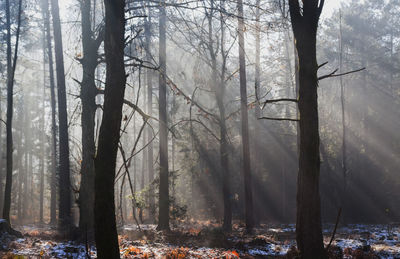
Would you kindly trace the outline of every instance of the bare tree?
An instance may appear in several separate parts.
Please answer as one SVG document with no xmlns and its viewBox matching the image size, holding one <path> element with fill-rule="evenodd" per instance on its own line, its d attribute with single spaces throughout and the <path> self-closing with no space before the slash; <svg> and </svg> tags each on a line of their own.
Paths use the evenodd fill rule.
<svg viewBox="0 0 400 259">
<path fill-rule="evenodd" d="M 51 0 L 51 10 L 53 21 L 53 28 L 55 48 L 56 69 L 57 81 L 58 106 L 59 132 L 59 163 L 60 161 L 59 175 L 59 226 L 61 230 L 67 230 L 72 225 L 71 208 L 71 194 L 70 173 L 69 150 L 68 124 L 67 111 L 66 91 L 64 65 L 63 50 L 61 26 L 60 21 L 58 0 Z"/>
<path fill-rule="evenodd" d="M 158 230 L 169 230 L 169 187 L 168 176 L 169 172 L 168 161 L 168 139 L 167 116 L 167 102 L 166 95 L 167 91 L 166 76 L 166 18 L 165 1 L 160 1 L 159 32 L 159 65 L 160 69 L 159 78 L 159 126 L 160 164 L 160 174 L 159 197 L 159 213 Z"/>
<path fill-rule="evenodd" d="M 297 189 L 297 203 L 296 236 L 297 244 L 302 258 L 326 258 L 326 254 L 323 246 L 319 186 L 320 165 L 319 146 L 320 141 L 319 136 L 318 101 L 317 95 L 318 83 L 318 77 L 317 75 L 318 67 L 316 55 L 316 38 L 319 18 L 324 4 L 324 0 L 305 0 L 301 9 L 299 0 L 289 0 L 289 4 L 292 26 L 296 42 L 296 46 L 299 59 L 299 97 L 298 104 L 300 116 L 300 143 L 299 166 Z"/>
<path fill-rule="evenodd" d="M 80 83 L 81 89 L 80 95 L 82 104 L 82 113 L 81 117 L 82 131 L 82 152 L 81 175 L 81 183 L 79 193 L 79 204 L 80 212 L 79 227 L 81 231 L 89 233 L 89 236 L 92 236 L 94 220 L 94 180 L 95 176 L 94 159 L 96 150 L 95 143 L 95 116 L 97 107 L 96 102 L 97 89 L 95 82 L 95 72 L 98 62 L 98 50 L 103 38 L 103 30 L 101 29 L 97 37 L 92 29 L 91 10 L 91 0 L 81 1 L 81 17 L 83 56 L 80 60 L 83 70 L 82 79 Z"/>
<path fill-rule="evenodd" d="M 104 0 L 105 8 L 105 36 L 104 40 L 106 64 L 106 83 L 104 95 L 104 104 L 102 121 L 99 134 L 97 154 L 95 160 L 95 204 L 94 208 L 95 220 L 95 236 L 98 258 L 107 258 L 111 259 L 120 257 L 115 215 L 114 186 L 116 162 L 122 116 L 122 109 L 124 98 L 126 78 L 124 63 L 124 48 L 125 18 L 124 14 L 125 0 Z"/>
<path fill-rule="evenodd" d="M 50 224 L 56 224 L 57 218 L 56 212 L 57 202 L 57 176 L 58 172 L 57 157 L 57 136 L 56 107 L 55 84 L 54 70 L 53 53 L 51 34 L 50 25 L 50 21 L 49 0 L 42 0 L 42 10 L 44 21 L 45 32 L 46 42 L 46 51 L 48 58 L 49 73 L 50 89 L 51 113 L 51 144 L 52 148 L 51 159 L 51 168 L 50 191 Z"/>
<path fill-rule="evenodd" d="M 242 152 L 243 165 L 242 169 L 242 173 L 244 178 L 245 200 L 245 216 L 246 228 L 247 232 L 252 232 L 254 224 L 253 213 L 253 205 L 252 188 L 251 177 L 250 154 L 249 134 L 248 119 L 247 96 L 246 64 L 245 55 L 244 30 L 245 30 L 244 21 L 243 2 L 242 0 L 238 0 L 238 25 L 239 47 L 240 85 L 241 107 L 241 118 Z"/>
<path fill-rule="evenodd" d="M 11 40 L 11 31 L 10 8 L 10 1 L 6 0 L 6 25 L 7 35 L 6 39 L 7 49 L 7 108 L 6 131 L 7 137 L 6 141 L 7 153 L 7 163 L 6 180 L 4 200 L 3 209 L 3 218 L 10 223 L 11 194 L 12 186 L 13 156 L 12 124 L 13 110 L 14 79 L 16 66 L 17 62 L 19 41 L 21 22 L 22 4 L 22 0 L 19 0 L 18 15 L 18 22 L 16 34 L 16 40 L 14 54 L 12 59 Z"/>
<path fill-rule="evenodd" d="M 152 183 L 154 179 L 154 167 L 153 154 L 152 131 L 150 127 L 148 128 L 147 137 L 148 144 L 147 153 L 148 151 L 147 158 L 147 166 L 149 181 L 149 183 Z M 147 69 L 147 112 L 149 116 L 152 116 L 153 104 L 153 72 L 151 69 Z M 151 63 L 151 52 L 150 48 L 151 42 L 151 19 L 150 8 L 149 11 L 149 15 L 146 22 L 145 35 L 146 60 Z M 154 192 L 153 188 L 150 188 L 149 201 L 149 212 L 150 220 L 154 222 L 155 216 L 155 205 Z"/>
</svg>

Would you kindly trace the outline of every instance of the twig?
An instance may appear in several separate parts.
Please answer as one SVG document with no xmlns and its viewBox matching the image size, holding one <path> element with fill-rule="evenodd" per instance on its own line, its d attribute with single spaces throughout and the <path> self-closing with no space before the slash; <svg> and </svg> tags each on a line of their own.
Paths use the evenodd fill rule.
<svg viewBox="0 0 400 259">
<path fill-rule="evenodd" d="M 336 232 L 339 221 L 341 215 L 342 207 L 340 207 L 338 213 L 336 220 L 335 226 L 329 243 L 327 246 L 326 249 L 327 251 L 330 247 L 334 239 Z"/>
<path fill-rule="evenodd" d="M 332 72 L 332 73 L 322 76 L 318 78 L 319 81 L 327 78 L 333 77 L 337 77 L 346 75 L 362 71 L 366 69 L 364 66 L 363 68 L 347 72 L 339 74 L 334 74 L 339 70 L 337 69 Z"/>
<path fill-rule="evenodd" d="M 318 69 L 319 69 L 326 65 L 327 63 L 328 65 L 328 61 L 323 63 L 319 65 L 318 64 Z"/>
<path fill-rule="evenodd" d="M 264 109 L 266 105 L 266 104 L 270 103 L 283 102 L 296 102 L 297 104 L 298 100 L 297 99 L 283 98 L 279 98 L 281 99 L 266 100 L 263 105 L 262 109 Z"/>
<path fill-rule="evenodd" d="M 132 197 L 132 201 L 133 217 L 135 221 L 139 231 L 141 231 L 141 228 L 139 223 L 136 217 L 135 210 L 136 206 L 135 205 L 137 204 L 134 191 L 133 192 L 133 187 L 129 171 L 129 168 L 127 164 L 127 160 L 126 159 L 124 150 L 120 142 L 119 148 L 123 159 L 123 164 L 125 168 L 125 173 L 128 177 L 129 184 L 131 192 Z"/>
<path fill-rule="evenodd" d="M 292 121 L 297 122 L 301 120 L 297 119 L 285 118 L 281 118 L 265 117 L 261 117 L 259 118 L 258 119 L 258 120 L 263 119 L 269 120 L 282 121 Z"/>
</svg>

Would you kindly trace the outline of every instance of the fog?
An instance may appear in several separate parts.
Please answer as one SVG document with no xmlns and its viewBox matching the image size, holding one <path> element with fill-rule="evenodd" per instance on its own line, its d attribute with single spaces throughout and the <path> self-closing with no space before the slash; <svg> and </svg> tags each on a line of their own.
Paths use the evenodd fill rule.
<svg viewBox="0 0 400 259">
<path fill-rule="evenodd" d="M 115 169 L 114 192 L 116 226 L 121 234 L 126 226 L 157 224 L 159 211 L 160 169 L 160 151 L 163 120 L 159 115 L 160 86 L 164 73 L 166 82 L 167 141 L 167 194 L 170 225 L 175 228 L 193 222 L 222 225 L 226 223 L 226 201 L 231 205 L 233 223 L 243 224 L 246 217 L 245 152 L 243 148 L 243 110 L 241 106 L 241 76 L 238 19 L 243 20 L 245 66 L 251 178 L 252 212 L 255 224 L 296 224 L 300 142 L 299 81 L 299 65 L 288 4 L 284 1 L 244 1 L 244 17 L 237 16 L 237 1 L 167 1 L 163 4 L 153 1 L 127 1 L 125 5 L 125 38 L 124 57 L 126 82 Z M 330 1 L 325 2 L 317 32 L 318 90 L 319 147 L 320 168 L 319 187 L 322 224 L 390 224 L 400 221 L 400 87 L 400 32 L 399 7 L 396 1 Z M 42 0 L 23 0 L 19 45 L 13 92 L 12 145 L 12 179 L 10 221 L 14 227 L 56 225 L 60 206 L 60 169 L 60 106 L 52 107 L 51 80 L 55 81 L 55 104 L 59 102 L 58 79 L 55 74 L 57 53 L 48 45 L 48 32 L 53 45 L 54 34 L 46 30 L 46 18 Z M 95 60 L 94 76 L 95 98 L 91 104 L 96 106 L 89 120 L 93 121 L 94 153 L 84 153 L 85 130 L 84 84 L 87 49 L 83 45 L 81 1 L 60 1 L 60 8 L 68 124 L 69 170 L 72 226 L 81 228 L 82 192 L 83 175 L 93 172 L 101 131 L 105 97 L 108 85 L 105 45 L 100 43 Z M 6 23 L 1 19 L 0 70 L 0 118 L 0 211 L 3 211 L 7 166 L 7 78 Z M 105 7 L 102 1 L 91 0 L 89 4 L 91 40 L 101 36 L 105 25 Z M 159 29 L 160 5 L 166 5 L 166 71 L 162 71 Z M 18 4 L 11 1 L 11 47 L 15 56 Z M 94 201 L 94 178 L 86 193 Z M 1 15 L 5 15 L 5 5 L 0 3 Z M 49 67 L 49 53 L 54 64 Z M 51 19 L 50 30 L 55 29 Z"/>
</svg>

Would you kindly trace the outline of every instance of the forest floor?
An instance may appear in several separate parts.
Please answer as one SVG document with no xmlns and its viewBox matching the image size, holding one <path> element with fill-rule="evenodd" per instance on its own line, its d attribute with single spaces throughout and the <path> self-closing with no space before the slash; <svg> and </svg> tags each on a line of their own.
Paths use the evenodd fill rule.
<svg viewBox="0 0 400 259">
<path fill-rule="evenodd" d="M 141 231 L 134 225 L 128 225 L 121 229 L 119 238 L 120 244 L 121 258 L 255 258 L 294 258 L 297 254 L 295 247 L 295 229 L 293 224 L 262 225 L 255 230 L 254 234 L 248 235 L 244 233 L 244 227 L 237 224 L 234 225 L 234 230 L 228 235 L 219 230 L 218 225 L 210 222 L 192 222 L 183 224 L 167 233 L 155 231 L 155 225 L 140 225 Z M 358 224 L 338 227 L 335 239 L 329 250 L 330 258 L 400 258 L 400 224 L 384 225 L 367 225 Z M 96 258 L 96 253 L 94 245 L 82 244 L 65 240 L 58 236 L 55 230 L 47 227 L 32 225 L 26 225 L 16 228 L 24 234 L 24 238 L 18 238 L 4 234 L 0 238 L 0 258 L 89 258 Z M 330 242 L 333 225 L 324 225 L 324 241 L 326 245 Z"/>
</svg>

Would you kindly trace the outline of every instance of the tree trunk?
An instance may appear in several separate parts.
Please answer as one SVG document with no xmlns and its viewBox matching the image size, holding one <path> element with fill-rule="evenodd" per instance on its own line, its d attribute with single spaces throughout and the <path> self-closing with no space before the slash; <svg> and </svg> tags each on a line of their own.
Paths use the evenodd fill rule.
<svg viewBox="0 0 400 259">
<path fill-rule="evenodd" d="M 22 210 L 22 214 L 21 221 L 24 222 L 27 216 L 28 212 L 28 187 L 27 189 L 28 183 L 28 149 L 26 133 L 24 133 L 25 146 L 23 147 L 26 149 L 24 153 L 24 165 L 23 184 L 23 195 Z M 26 114 L 24 117 L 24 120 L 26 120 Z"/>
<path fill-rule="evenodd" d="M 169 201 L 168 164 L 168 140 L 167 117 L 167 105 L 166 94 L 167 90 L 166 79 L 166 21 L 165 0 L 160 3 L 159 32 L 159 65 L 160 69 L 159 78 L 159 120 L 160 156 L 160 174 L 159 197 L 159 220 L 157 230 L 169 230 Z"/>
<path fill-rule="evenodd" d="M 104 105 L 103 116 L 99 135 L 97 155 L 95 159 L 95 203 L 94 207 L 95 221 L 95 236 L 98 258 L 108 258 L 106 259 L 120 258 L 115 215 L 114 187 L 116 162 L 122 116 L 122 109 L 124 97 L 126 79 L 124 63 L 124 44 L 125 22 L 124 12 L 125 0 L 104 0 L 105 6 L 105 38 L 104 42 L 105 46 L 106 68 L 106 84 L 104 96 Z"/>
<path fill-rule="evenodd" d="M 347 177 L 347 160 L 346 153 L 347 155 L 346 136 L 346 129 L 345 106 L 345 91 L 344 87 L 343 78 L 341 77 L 338 79 L 340 80 L 341 102 L 342 127 L 342 165 L 343 185 L 341 207 L 342 205 L 342 217 L 344 222 L 346 221 L 347 205 Z M 343 73 L 343 51 L 342 28 L 342 16 L 340 10 L 339 39 L 339 73 Z"/>
<path fill-rule="evenodd" d="M 33 177 L 34 179 L 33 164 L 33 154 L 32 156 L 33 141 L 32 141 L 30 146 L 29 155 L 28 172 L 29 178 L 29 190 L 27 198 L 28 204 L 28 215 L 29 223 L 35 222 L 34 221 L 34 209 L 36 208 L 33 203 L 34 201 L 34 190 L 33 192 L 34 186 L 34 182 Z M 32 114 L 28 113 L 29 114 L 27 128 L 31 128 L 31 115 Z M 32 139 L 31 135 L 29 133 L 29 139 Z M 29 104 L 28 107 L 32 107 Z"/>
<path fill-rule="evenodd" d="M 254 159 L 253 173 L 257 176 L 260 172 L 261 167 L 260 146 L 259 140 L 261 139 L 260 134 L 260 123 L 258 118 L 260 118 L 261 112 L 259 100 L 260 94 L 260 83 L 261 85 L 260 70 L 261 63 L 260 61 L 261 53 L 260 40 L 261 42 L 260 13 L 260 0 L 256 0 L 256 31 L 255 36 L 256 40 L 255 45 L 255 60 L 255 87 L 254 91 L 256 100 L 256 103 L 254 111 L 254 118 L 255 116 L 254 125 L 253 147 Z M 256 209 L 254 217 L 254 224 L 258 225 L 260 219 Z"/>
<path fill-rule="evenodd" d="M 318 78 L 317 74 L 318 66 L 316 56 L 316 38 L 319 18 L 324 2 L 322 0 L 318 7 L 319 0 L 309 0 L 303 2 L 303 11 L 301 12 L 298 0 L 290 0 L 289 3 L 293 31 L 296 39 L 296 47 L 298 52 L 299 62 L 299 102 L 298 104 L 300 116 L 300 143 L 299 166 L 297 198 L 296 239 L 301 258 L 326 258 L 323 242 L 321 222 L 320 197 L 319 190 L 319 177 L 320 169 L 318 103 L 317 91 L 318 89 Z"/>
<path fill-rule="evenodd" d="M 50 191 L 50 224 L 55 225 L 57 221 L 56 211 L 57 191 L 57 182 L 56 178 L 58 174 L 57 157 L 57 138 L 56 109 L 55 82 L 54 77 L 54 68 L 53 59 L 52 44 L 50 26 L 50 19 L 49 4 L 48 0 L 43 0 L 42 3 L 42 13 L 43 11 L 45 29 L 48 60 L 49 67 L 50 89 L 51 111 L 51 128 L 52 142 L 51 144 L 52 148 L 51 159 L 51 168 Z"/>
<path fill-rule="evenodd" d="M 239 45 L 240 85 L 241 107 L 241 117 L 242 151 L 243 165 L 242 169 L 242 173 L 244 178 L 245 200 L 245 213 L 246 231 L 251 232 L 253 228 L 254 224 L 253 215 L 253 206 L 252 189 L 251 178 L 250 155 L 249 135 L 248 120 L 247 97 L 247 92 L 246 67 L 245 54 L 244 31 L 243 3 L 242 0 L 238 0 L 238 27 Z"/>
<path fill-rule="evenodd" d="M 46 67 L 45 63 L 46 59 L 46 53 L 45 34 L 45 30 L 44 29 L 42 33 L 43 47 L 42 45 L 43 49 L 42 48 L 43 54 L 43 84 L 42 103 L 42 107 L 40 125 L 40 140 L 41 144 L 40 145 L 41 153 L 39 159 L 41 160 L 39 161 L 40 167 L 40 174 L 39 178 L 40 184 L 39 209 L 39 223 L 43 224 L 43 220 L 44 186 L 45 163 L 44 158 L 45 160 L 45 106 L 46 84 Z"/>
<path fill-rule="evenodd" d="M 71 195 L 70 174 L 69 151 L 68 123 L 65 79 L 63 53 L 63 49 L 61 29 L 58 0 L 51 0 L 51 9 L 53 21 L 53 28 L 55 48 L 57 82 L 58 104 L 59 126 L 59 160 L 60 164 L 59 173 L 59 224 L 60 230 L 67 230 L 72 226 L 71 207 Z"/>
<path fill-rule="evenodd" d="M 141 170 L 140 185 L 140 189 L 142 192 L 144 191 L 145 183 L 146 162 L 147 158 L 147 154 L 144 149 L 142 153 Z M 141 206 L 139 210 L 139 219 L 142 224 L 143 222 L 143 212 L 144 208 Z M 146 131 L 143 131 L 142 142 L 142 144 L 143 148 L 146 144 L 147 139 L 146 138 Z M 144 94 L 143 98 L 146 99 Z"/>
<path fill-rule="evenodd" d="M 94 223 L 94 180 L 95 176 L 94 159 L 96 150 L 95 145 L 95 128 L 96 100 L 97 90 L 95 82 L 95 71 L 97 66 L 98 50 L 102 37 L 102 33 L 100 32 L 99 38 L 95 39 L 93 33 L 91 23 L 91 0 L 81 1 L 82 33 L 83 57 L 81 60 L 83 71 L 81 85 L 81 91 L 82 113 L 81 117 L 82 131 L 82 152 L 81 175 L 81 184 L 79 194 L 79 206 L 80 210 L 79 227 L 82 233 L 92 238 Z"/>
<path fill-rule="evenodd" d="M 7 140 L 6 138 L 7 160 L 6 181 L 3 208 L 3 218 L 10 223 L 11 196 L 12 184 L 13 158 L 12 129 L 13 105 L 13 97 L 14 79 L 18 53 L 19 38 L 21 21 L 22 5 L 22 0 L 19 0 L 18 21 L 16 36 L 16 41 L 13 60 L 12 61 L 11 44 L 11 32 L 10 9 L 10 5 L 9 0 L 6 0 L 6 18 L 7 40 L 6 38 L 7 46 L 7 111 L 6 128 Z"/>
<path fill-rule="evenodd" d="M 224 99 L 225 91 L 225 66 L 226 62 L 225 57 L 224 41 L 225 33 L 224 21 L 222 19 L 222 13 L 220 22 L 221 24 L 221 44 L 220 51 L 223 60 L 221 70 L 222 71 L 220 76 L 217 81 L 218 74 L 217 69 L 217 59 L 215 50 L 213 44 L 214 44 L 213 33 L 213 16 L 215 11 L 214 6 L 214 0 L 212 0 L 210 4 L 210 10 L 208 16 L 208 32 L 209 52 L 211 60 L 212 78 L 212 86 L 215 92 L 215 96 L 219 113 L 219 120 L 220 136 L 219 147 L 221 171 L 222 189 L 223 202 L 224 206 L 223 223 L 223 230 L 229 233 L 232 229 L 232 206 L 230 184 L 230 179 L 228 155 L 229 149 L 228 144 L 228 140 Z M 221 5 L 224 6 L 224 1 L 221 1 Z"/>
<path fill-rule="evenodd" d="M 23 165 L 23 157 L 22 140 L 21 123 L 23 120 L 23 114 L 22 110 L 23 108 L 21 107 L 19 114 L 18 112 L 18 117 L 17 122 L 19 130 L 18 132 L 17 145 L 16 150 L 17 148 L 17 155 L 18 175 L 18 190 L 17 211 L 17 216 L 19 224 L 22 224 L 22 216 L 23 192 L 22 186 L 23 182 L 23 174 L 24 170 Z M 21 104 L 19 105 L 22 106 Z"/>
<path fill-rule="evenodd" d="M 149 201 L 149 217 L 150 222 L 154 222 L 155 218 L 155 202 L 154 191 L 152 183 L 154 179 L 154 170 L 153 149 L 153 145 L 152 141 L 153 135 L 152 131 L 150 127 L 148 127 L 147 136 L 148 147 L 147 150 L 147 165 L 149 181 L 150 186 Z M 149 116 L 152 116 L 153 104 L 153 72 L 151 69 L 147 69 L 147 112 Z M 151 22 L 150 17 L 151 19 L 150 13 L 148 20 L 146 23 L 145 31 L 146 49 L 146 59 L 149 63 L 152 60 L 150 47 L 151 41 Z"/>
</svg>

